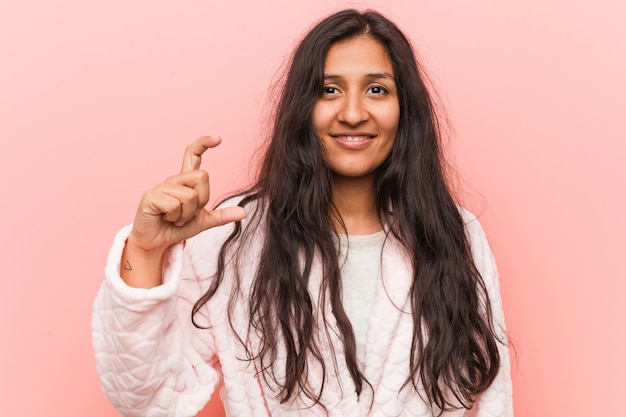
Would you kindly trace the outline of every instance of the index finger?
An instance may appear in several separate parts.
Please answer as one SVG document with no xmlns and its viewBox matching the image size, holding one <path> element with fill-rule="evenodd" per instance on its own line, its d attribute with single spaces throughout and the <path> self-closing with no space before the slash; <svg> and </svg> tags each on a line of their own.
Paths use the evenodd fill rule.
<svg viewBox="0 0 626 417">
<path fill-rule="evenodd" d="M 221 143 L 221 137 L 203 136 L 195 141 L 187 147 L 184 154 L 181 172 L 182 173 L 199 169 L 201 164 L 202 155 L 207 149 L 215 147 Z"/>
</svg>

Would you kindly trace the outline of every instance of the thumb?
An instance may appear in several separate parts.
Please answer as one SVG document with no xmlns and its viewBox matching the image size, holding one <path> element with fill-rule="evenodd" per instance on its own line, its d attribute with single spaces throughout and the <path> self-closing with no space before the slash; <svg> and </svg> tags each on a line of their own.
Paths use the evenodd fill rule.
<svg viewBox="0 0 626 417">
<path fill-rule="evenodd" d="M 244 208 L 238 206 L 234 206 L 215 210 L 203 209 L 197 214 L 201 221 L 201 226 L 202 230 L 206 230 L 215 227 L 244 219 L 247 214 Z"/>
</svg>

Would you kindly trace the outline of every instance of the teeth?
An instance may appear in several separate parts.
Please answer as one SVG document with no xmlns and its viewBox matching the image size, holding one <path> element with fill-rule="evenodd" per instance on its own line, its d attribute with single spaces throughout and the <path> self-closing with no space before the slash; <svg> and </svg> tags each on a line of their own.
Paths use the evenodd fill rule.
<svg viewBox="0 0 626 417">
<path fill-rule="evenodd" d="M 357 141 L 366 140 L 367 138 L 363 136 L 344 136 L 343 139 L 347 141 Z"/>
</svg>

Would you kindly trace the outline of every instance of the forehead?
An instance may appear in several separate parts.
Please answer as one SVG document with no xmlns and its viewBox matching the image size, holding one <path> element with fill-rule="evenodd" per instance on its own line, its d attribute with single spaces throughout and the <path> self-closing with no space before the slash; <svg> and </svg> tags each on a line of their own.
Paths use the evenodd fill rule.
<svg viewBox="0 0 626 417">
<path fill-rule="evenodd" d="M 324 73 L 343 74 L 358 73 L 366 70 L 366 72 L 386 72 L 393 75 L 393 66 L 386 48 L 378 41 L 368 36 L 361 36 L 334 43 L 329 49 L 324 64 Z"/>
</svg>

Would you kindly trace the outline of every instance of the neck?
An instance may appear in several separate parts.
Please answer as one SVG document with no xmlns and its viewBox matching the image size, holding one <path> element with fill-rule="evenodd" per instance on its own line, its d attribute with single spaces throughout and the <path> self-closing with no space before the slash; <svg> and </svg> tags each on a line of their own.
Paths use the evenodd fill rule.
<svg viewBox="0 0 626 417">
<path fill-rule="evenodd" d="M 339 213 L 344 224 L 347 234 L 358 235 L 371 234 L 380 231 L 382 227 L 376 208 L 376 202 L 373 187 L 373 176 L 370 178 L 352 178 L 335 176 L 333 179 L 333 203 Z M 337 219 L 335 226 L 337 231 L 341 232 L 345 231 Z"/>
</svg>

